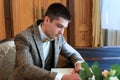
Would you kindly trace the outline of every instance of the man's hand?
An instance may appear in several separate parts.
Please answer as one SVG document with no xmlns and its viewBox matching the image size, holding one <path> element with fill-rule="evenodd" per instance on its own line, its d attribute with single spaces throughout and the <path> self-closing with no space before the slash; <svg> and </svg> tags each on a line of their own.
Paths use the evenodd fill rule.
<svg viewBox="0 0 120 80">
<path fill-rule="evenodd" d="M 71 75 L 70 73 L 69 75 L 67 74 L 63 75 L 62 80 L 81 80 L 78 74 L 78 72 L 81 68 L 81 62 L 77 62 L 79 63 L 76 63 L 75 67 Z"/>
<path fill-rule="evenodd" d="M 81 62 L 78 62 L 75 66 L 75 70 L 74 68 L 75 72 L 78 72 L 81 68 Z"/>
<path fill-rule="evenodd" d="M 79 73 L 74 73 L 70 74 L 69 75 L 67 74 L 63 75 L 62 80 L 80 80 L 80 78 L 78 74 Z"/>
</svg>

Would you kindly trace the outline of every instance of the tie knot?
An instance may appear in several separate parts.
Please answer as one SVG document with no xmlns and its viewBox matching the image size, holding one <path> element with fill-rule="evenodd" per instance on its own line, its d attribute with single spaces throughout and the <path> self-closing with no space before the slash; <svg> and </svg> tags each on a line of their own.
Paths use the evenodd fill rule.
<svg viewBox="0 0 120 80">
<path fill-rule="evenodd" d="M 45 42 L 49 41 L 47 38 L 42 41 Z"/>
</svg>

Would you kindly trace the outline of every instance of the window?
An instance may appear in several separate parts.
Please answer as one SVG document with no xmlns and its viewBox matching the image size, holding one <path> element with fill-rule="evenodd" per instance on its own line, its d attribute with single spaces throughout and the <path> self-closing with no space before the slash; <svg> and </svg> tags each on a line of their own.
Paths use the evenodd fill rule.
<svg viewBox="0 0 120 80">
<path fill-rule="evenodd" d="M 104 46 L 120 46 L 120 9 L 119 11 L 120 7 L 120 0 L 101 0 L 101 20 L 103 32 Z"/>
</svg>

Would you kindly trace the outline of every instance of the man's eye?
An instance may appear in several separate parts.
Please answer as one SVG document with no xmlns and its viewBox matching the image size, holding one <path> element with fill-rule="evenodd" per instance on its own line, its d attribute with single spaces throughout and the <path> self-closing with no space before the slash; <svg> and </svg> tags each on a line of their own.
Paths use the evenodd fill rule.
<svg viewBox="0 0 120 80">
<path fill-rule="evenodd" d="M 58 28 L 63 28 L 63 26 L 61 25 L 57 25 Z"/>
</svg>

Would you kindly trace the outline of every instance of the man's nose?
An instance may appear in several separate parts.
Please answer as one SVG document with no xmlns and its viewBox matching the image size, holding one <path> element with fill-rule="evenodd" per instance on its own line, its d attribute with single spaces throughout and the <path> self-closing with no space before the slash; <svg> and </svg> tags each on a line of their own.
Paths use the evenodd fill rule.
<svg viewBox="0 0 120 80">
<path fill-rule="evenodd" d="M 64 34 L 64 28 L 62 28 L 59 32 L 59 34 Z"/>
</svg>

